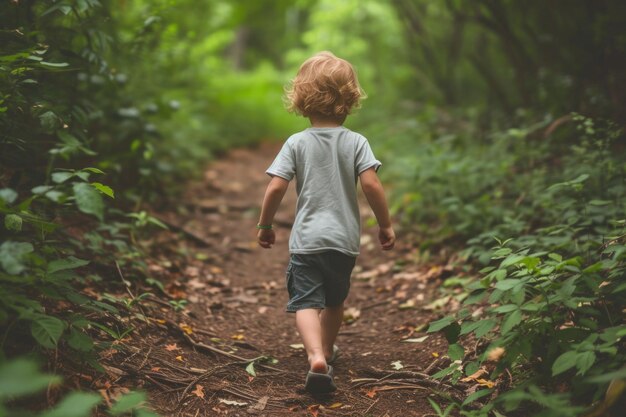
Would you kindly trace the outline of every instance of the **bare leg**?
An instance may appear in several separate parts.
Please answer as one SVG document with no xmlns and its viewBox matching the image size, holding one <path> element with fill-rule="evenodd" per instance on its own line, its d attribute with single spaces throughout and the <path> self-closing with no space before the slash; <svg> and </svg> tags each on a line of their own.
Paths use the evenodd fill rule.
<svg viewBox="0 0 626 417">
<path fill-rule="evenodd" d="M 322 333 L 322 345 L 325 358 L 330 359 L 333 352 L 333 345 L 335 341 L 343 320 L 344 304 L 339 305 L 341 306 L 327 307 L 320 313 Z"/>
<path fill-rule="evenodd" d="M 322 328 L 318 309 L 304 309 L 296 312 L 296 322 L 297 328 L 302 338 L 303 343 L 307 352 L 311 371 L 318 373 L 324 373 L 328 372 L 324 351 L 322 347 Z"/>
</svg>

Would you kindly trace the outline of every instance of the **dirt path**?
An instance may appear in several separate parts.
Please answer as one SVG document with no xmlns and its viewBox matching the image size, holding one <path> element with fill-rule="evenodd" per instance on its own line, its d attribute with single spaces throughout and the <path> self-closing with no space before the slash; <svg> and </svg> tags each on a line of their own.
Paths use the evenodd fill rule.
<svg viewBox="0 0 626 417">
<path fill-rule="evenodd" d="M 254 414 L 262 416 L 302 415 L 317 416 L 423 416 L 433 412 L 425 397 L 433 393 L 419 373 L 433 373 L 447 348 L 446 342 L 438 336 L 424 334 L 425 324 L 438 315 L 426 305 L 437 298 L 438 278 L 447 271 L 439 267 L 416 267 L 416 251 L 400 237 L 398 248 L 389 254 L 381 252 L 374 236 L 375 228 L 364 227 L 361 255 L 354 273 L 347 317 L 338 339 L 343 354 L 335 366 L 338 392 L 326 398 L 313 398 L 302 390 L 307 363 L 295 329 L 293 316 L 284 312 L 287 296 L 284 286 L 284 273 L 288 258 L 287 242 L 295 208 L 296 194 L 291 186 L 277 216 L 277 243 L 271 251 L 260 248 L 255 243 L 255 225 L 261 200 L 268 178 L 263 172 L 279 149 L 277 144 L 233 151 L 206 169 L 204 180 L 189 187 L 177 211 L 155 213 L 180 229 L 159 235 L 159 251 L 149 269 L 154 276 L 166 282 L 166 292 L 172 299 L 185 298 L 189 303 L 177 313 L 163 300 L 148 314 L 152 324 L 139 329 L 129 346 L 133 354 L 120 362 L 119 354 L 109 359 L 137 386 L 143 386 L 163 416 L 241 416 Z M 371 215 L 369 208 L 362 206 L 363 225 Z M 255 376 L 251 375 L 250 360 L 264 357 L 253 364 Z"/>
</svg>

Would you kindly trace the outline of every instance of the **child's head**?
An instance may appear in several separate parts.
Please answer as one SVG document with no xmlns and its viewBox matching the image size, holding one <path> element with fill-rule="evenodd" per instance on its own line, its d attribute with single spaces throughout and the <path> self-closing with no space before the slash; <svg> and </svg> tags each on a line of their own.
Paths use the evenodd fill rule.
<svg viewBox="0 0 626 417">
<path fill-rule="evenodd" d="M 296 76 L 286 90 L 286 95 L 289 111 L 308 117 L 319 117 L 343 120 L 350 113 L 352 109 L 358 107 L 360 99 L 365 98 L 365 94 L 359 84 L 355 71 L 349 62 L 336 56 L 329 52 L 324 51 L 317 54 L 305 61 L 301 66 Z"/>
</svg>

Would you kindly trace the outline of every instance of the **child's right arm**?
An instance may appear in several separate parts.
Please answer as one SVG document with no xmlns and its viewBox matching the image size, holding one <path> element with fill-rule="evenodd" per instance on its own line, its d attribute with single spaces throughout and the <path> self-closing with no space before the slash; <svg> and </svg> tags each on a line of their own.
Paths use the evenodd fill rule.
<svg viewBox="0 0 626 417">
<path fill-rule="evenodd" d="M 389 250 L 393 248 L 395 243 L 395 234 L 391 225 L 391 221 L 387 204 L 383 188 L 374 168 L 370 168 L 362 172 L 359 176 L 361 182 L 361 186 L 369 204 L 373 211 L 379 226 L 379 239 L 383 250 Z"/>
<path fill-rule="evenodd" d="M 289 183 L 287 180 L 277 176 L 274 176 L 267 187 L 263 201 L 259 220 L 259 224 L 270 228 L 268 229 L 259 229 L 257 233 L 258 244 L 264 248 L 271 248 L 275 241 L 275 234 L 271 227 L 274 217 L 287 190 Z"/>
</svg>

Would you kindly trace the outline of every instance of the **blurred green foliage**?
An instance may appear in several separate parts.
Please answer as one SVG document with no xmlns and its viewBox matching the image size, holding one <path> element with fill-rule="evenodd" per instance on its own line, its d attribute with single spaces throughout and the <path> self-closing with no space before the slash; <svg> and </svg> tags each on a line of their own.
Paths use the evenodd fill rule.
<svg viewBox="0 0 626 417">
<path fill-rule="evenodd" d="M 458 334 L 473 333 L 484 348 L 505 347 L 507 353 L 496 373 L 512 370 L 515 384 L 509 393 L 497 398 L 485 390 L 458 405 L 466 416 L 494 410 L 556 416 L 572 413 L 599 399 L 610 380 L 599 377 L 604 373 L 622 378 L 624 324 L 618 307 L 624 303 L 626 162 L 622 125 L 626 117 L 626 3 L 618 0 L 557 0 L 552 2 L 500 0 L 361 0 L 231 1 L 153 0 L 36 0 L 0 2 L 0 245 L 0 320 L 3 342 L 1 373 L 16 366 L 41 381 L 30 361 L 10 360 L 18 343 L 29 339 L 37 349 L 73 349 L 77 360 L 98 367 L 96 351 L 107 346 L 90 338 L 99 329 L 116 340 L 134 329 L 98 319 L 106 314 L 117 318 L 136 301 L 109 297 L 97 302 L 79 293 L 80 286 L 103 278 L 85 273 L 87 264 L 110 264 L 117 261 L 141 277 L 143 251 L 137 241 L 146 227 L 164 227 L 144 210 L 145 201 L 155 205 L 178 190 L 182 181 L 199 174 L 206 161 L 229 148 L 269 140 L 282 140 L 308 123 L 284 111 L 282 89 L 306 57 L 325 49 L 353 62 L 369 98 L 346 125 L 367 135 L 385 167 L 381 172 L 389 186 L 392 208 L 405 227 L 418 232 L 423 252 L 445 244 L 460 248 L 465 259 L 483 270 L 463 294 L 467 307 L 456 317 L 446 317 L 432 327 L 450 334 L 450 356 L 462 360 L 466 375 L 485 359 L 459 357 Z M 73 312 L 52 313 L 46 306 L 60 300 L 74 306 Z M 457 380 L 462 372 L 457 367 L 439 376 Z M 81 223 L 80 237 L 68 232 L 67 224 Z M 472 401 L 490 399 L 483 411 L 473 409 Z M 76 397 L 88 410 L 92 402 Z"/>
</svg>

